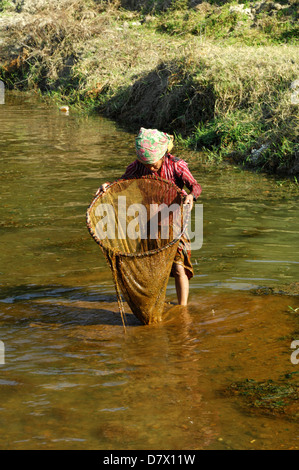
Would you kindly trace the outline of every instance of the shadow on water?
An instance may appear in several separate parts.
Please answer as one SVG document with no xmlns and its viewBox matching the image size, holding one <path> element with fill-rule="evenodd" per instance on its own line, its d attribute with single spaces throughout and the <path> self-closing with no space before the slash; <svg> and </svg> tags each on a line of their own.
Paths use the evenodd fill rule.
<svg viewBox="0 0 299 470">
<path fill-rule="evenodd" d="M 9 319 L 13 322 L 17 323 L 28 324 L 34 319 L 38 318 L 40 322 L 48 323 L 59 322 L 61 326 L 78 325 L 123 325 L 118 307 L 116 295 L 99 293 L 78 288 L 59 285 L 44 286 L 42 285 L 21 285 L 17 286 L 3 287 L 0 290 L 0 306 L 2 323 Z M 132 326 L 141 324 L 130 312 L 126 317 L 127 324 Z M 9 314 L 13 310 L 13 317 Z"/>
<path fill-rule="evenodd" d="M 115 296 L 108 294 L 93 292 L 89 292 L 79 287 L 80 288 L 56 284 L 50 285 L 44 285 L 30 284 L 32 285 L 23 284 L 23 285 L 0 287 L 0 302 L 9 303 L 15 303 L 21 301 L 48 298 L 57 298 L 57 297 L 70 300 L 70 301 L 84 298 L 86 300 L 91 301 L 96 301 L 115 302 Z"/>
</svg>

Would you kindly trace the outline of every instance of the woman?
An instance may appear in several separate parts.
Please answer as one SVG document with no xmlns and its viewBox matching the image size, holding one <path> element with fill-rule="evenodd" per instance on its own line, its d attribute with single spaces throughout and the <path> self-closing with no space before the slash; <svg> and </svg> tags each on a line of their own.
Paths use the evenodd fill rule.
<svg viewBox="0 0 299 470">
<path fill-rule="evenodd" d="M 155 174 L 164 179 L 173 183 L 181 189 L 185 195 L 184 204 L 189 204 L 191 210 L 194 202 L 200 194 L 202 189 L 191 173 L 186 162 L 170 154 L 173 144 L 173 136 L 167 134 L 154 129 L 149 129 L 141 128 L 135 142 L 137 159 L 128 166 L 121 179 Z M 193 269 L 191 261 L 190 241 L 184 236 L 180 240 L 179 245 L 172 268 L 171 274 L 175 279 L 176 290 L 179 305 L 187 305 L 189 293 L 189 279 L 193 277 Z M 110 183 L 104 183 L 96 193 L 105 192 Z M 190 193 L 188 194 L 182 189 L 186 186 Z"/>
</svg>

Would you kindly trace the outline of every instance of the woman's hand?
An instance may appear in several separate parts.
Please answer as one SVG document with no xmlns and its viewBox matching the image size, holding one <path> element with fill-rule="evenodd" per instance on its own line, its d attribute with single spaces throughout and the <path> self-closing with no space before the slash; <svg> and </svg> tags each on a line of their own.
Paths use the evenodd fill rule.
<svg viewBox="0 0 299 470">
<path fill-rule="evenodd" d="M 109 183 L 103 183 L 99 188 L 96 193 L 96 196 L 101 193 L 105 193 L 107 189 L 107 188 L 109 185 Z"/>
<path fill-rule="evenodd" d="M 193 196 L 192 194 L 188 194 L 185 198 L 184 201 L 184 205 L 190 205 L 190 206 L 189 210 L 191 211 L 192 210 L 194 201 Z"/>
</svg>

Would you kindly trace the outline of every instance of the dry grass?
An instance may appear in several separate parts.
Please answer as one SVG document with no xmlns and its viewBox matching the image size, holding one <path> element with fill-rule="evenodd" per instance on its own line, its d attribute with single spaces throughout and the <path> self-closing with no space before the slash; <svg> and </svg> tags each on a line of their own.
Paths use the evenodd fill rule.
<svg viewBox="0 0 299 470">
<path fill-rule="evenodd" d="M 299 75 L 298 48 L 294 45 L 245 46 L 241 44 L 226 44 L 192 36 L 178 36 L 170 37 L 145 24 L 140 24 L 137 13 L 117 10 L 115 2 L 103 10 L 103 4 L 85 0 L 62 2 L 57 1 L 52 5 L 47 4 L 31 13 L 8 17 L 2 25 L 6 47 L 2 49 L 2 76 L 9 85 L 36 88 L 46 92 L 56 92 L 70 104 L 79 102 L 119 119 L 136 128 L 141 124 L 164 129 L 185 137 L 198 135 L 198 130 L 208 126 L 209 135 L 216 136 L 210 147 L 226 148 L 228 153 L 242 150 L 244 158 L 253 147 L 269 141 L 281 150 L 281 141 L 285 142 L 286 153 L 278 153 L 273 167 L 283 166 L 282 158 L 295 159 L 298 130 L 298 106 L 291 103 L 290 85 Z M 191 144 L 200 149 L 200 141 L 193 138 Z M 241 147 L 242 139 L 248 143 L 246 148 Z M 238 145 L 233 145 L 234 140 L 238 141 Z"/>
</svg>

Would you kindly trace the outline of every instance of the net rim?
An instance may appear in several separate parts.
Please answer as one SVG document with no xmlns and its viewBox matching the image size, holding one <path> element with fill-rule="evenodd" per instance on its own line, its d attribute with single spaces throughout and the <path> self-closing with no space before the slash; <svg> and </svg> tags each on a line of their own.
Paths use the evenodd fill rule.
<svg viewBox="0 0 299 470">
<path fill-rule="evenodd" d="M 93 207 L 97 200 L 101 198 L 115 185 L 124 181 L 137 180 L 157 180 L 163 182 L 172 187 L 176 189 L 177 193 L 181 196 L 181 208 L 183 204 L 183 191 L 176 185 L 170 181 L 154 175 L 145 175 L 140 177 L 135 177 L 121 178 L 115 181 L 109 185 L 104 193 L 101 193 L 95 196 L 92 201 L 88 207 L 86 214 L 86 222 L 88 230 L 91 235 L 97 244 L 101 246 L 102 249 L 108 252 L 112 253 L 116 256 L 131 257 L 140 257 L 149 256 L 161 252 L 177 243 L 183 235 L 185 233 L 188 221 L 188 217 L 179 236 L 173 240 L 162 247 L 147 251 L 139 253 L 128 253 L 109 248 L 105 246 L 101 239 L 98 238 L 95 233 L 91 226 L 90 213 Z"/>
</svg>

